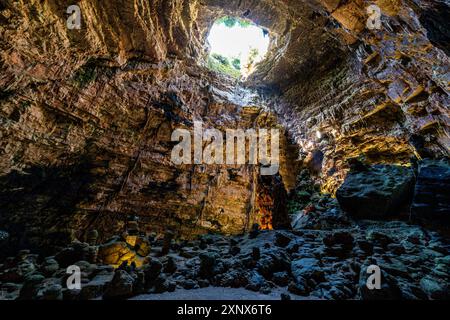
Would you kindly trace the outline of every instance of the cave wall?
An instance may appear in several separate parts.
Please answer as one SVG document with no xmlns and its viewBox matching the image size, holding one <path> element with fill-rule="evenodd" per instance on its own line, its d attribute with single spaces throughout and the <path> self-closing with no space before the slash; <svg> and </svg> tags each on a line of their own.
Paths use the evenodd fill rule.
<svg viewBox="0 0 450 320">
<path fill-rule="evenodd" d="M 329 31 L 337 36 L 341 44 L 346 44 L 347 49 L 336 50 L 332 69 L 325 64 L 322 68 L 311 68 L 305 80 L 303 76 L 295 77 L 295 81 L 288 83 L 281 88 L 283 101 L 274 103 L 274 108 L 301 148 L 300 157 L 313 173 L 317 173 L 324 192 L 334 193 L 348 173 L 348 158 L 361 158 L 370 163 L 391 163 L 410 166 L 410 160 L 431 157 L 448 157 L 450 144 L 449 133 L 449 58 L 445 52 L 445 46 L 442 41 L 446 36 L 443 30 L 430 30 L 426 23 L 431 19 L 441 22 L 449 7 L 442 3 L 430 1 L 374 1 L 382 9 L 381 29 L 370 30 L 365 27 L 368 16 L 365 11 L 370 2 L 364 1 L 323 1 L 323 7 L 339 25 L 328 26 Z M 323 158 L 317 169 L 317 155 Z M 442 39 L 439 44 L 433 39 Z"/>
<path fill-rule="evenodd" d="M 214 127 L 223 131 L 227 128 L 277 127 L 276 117 L 260 108 L 233 103 L 229 100 L 241 101 L 235 91 L 236 81 L 212 73 L 194 62 L 206 49 L 196 41 L 201 33 L 195 23 L 197 2 L 180 1 L 128 2 L 80 2 L 83 29 L 70 31 L 65 26 L 67 1 L 29 2 L 7 1 L 0 12 L 7 23 L 1 25 L 1 119 L 2 123 L 1 160 L 1 226 L 10 232 L 13 239 L 25 247 L 61 244 L 76 238 L 84 238 L 89 229 L 98 229 L 102 238 L 121 232 L 129 216 L 138 216 L 142 232 L 161 232 L 169 227 L 187 237 L 209 230 L 227 233 L 239 233 L 251 228 L 254 223 L 261 223 L 262 216 L 279 207 L 285 199 L 267 194 L 268 207 L 254 196 L 261 190 L 286 192 L 277 179 L 262 183 L 257 176 L 258 168 L 253 166 L 209 166 L 193 165 L 175 166 L 169 161 L 172 148 L 171 135 L 176 128 L 191 128 L 194 120 L 203 120 L 205 128 Z M 287 226 L 285 211 L 279 209 L 281 218 L 266 225 Z M 286 172 L 285 157 L 282 151 L 282 172 Z"/>
<path fill-rule="evenodd" d="M 258 222 L 258 205 L 253 199 L 259 187 L 256 176 L 259 172 L 256 166 L 210 166 L 192 165 L 176 166 L 170 162 L 171 151 L 175 143 L 171 142 L 171 133 L 177 128 L 192 129 L 192 119 L 204 120 L 204 128 L 213 127 L 218 129 L 254 127 L 255 122 L 264 127 L 276 125 L 272 116 L 258 108 L 250 109 L 221 101 L 212 94 L 211 81 L 205 81 L 180 62 L 158 65 L 133 62 L 121 68 L 112 68 L 97 62 L 85 65 L 69 79 L 31 89 L 33 94 L 40 93 L 44 98 L 29 101 L 29 96 L 12 96 L 4 100 L 5 121 L 3 162 L 5 169 L 2 181 L 2 223 L 11 227 L 25 225 L 22 236 L 29 240 L 43 237 L 53 244 L 55 236 L 64 239 L 83 236 L 91 228 L 100 229 L 105 236 L 120 232 L 129 215 L 139 216 L 142 230 L 160 232 L 169 226 L 185 235 L 204 230 L 215 230 L 227 233 L 238 233 L 250 228 L 252 224 Z M 23 196 L 29 192 L 24 178 L 22 184 L 15 180 L 28 175 L 33 179 L 39 179 L 39 183 L 33 190 L 35 197 L 25 202 Z M 63 181 L 53 185 L 52 180 L 66 177 Z M 84 183 L 76 184 L 81 175 L 85 176 Z M 83 164 L 81 171 L 73 170 Z M 54 177 L 46 171 L 57 172 Z M 35 178 L 36 172 L 45 172 Z"/>
<path fill-rule="evenodd" d="M 420 19 L 422 12 L 433 12 L 434 1 L 408 2 L 377 0 L 384 13 L 382 30 L 372 31 L 365 29 L 367 1 L 340 1 L 336 0 L 306 1 L 238 0 L 80 1 L 82 29 L 69 31 L 66 26 L 68 1 L 4 1 L 0 4 L 0 66 L 1 140 L 0 144 L 1 224 L 23 242 L 61 241 L 82 236 L 88 230 L 97 227 L 105 237 L 121 231 L 128 215 L 138 215 L 144 231 L 161 231 L 169 226 L 188 235 L 208 230 L 235 233 L 248 229 L 270 210 L 283 207 L 283 187 L 288 191 L 294 186 L 299 154 L 305 166 L 314 162 L 325 192 L 334 192 L 345 176 L 348 158 L 365 155 L 371 162 L 408 163 L 411 156 L 448 154 L 448 58 L 439 46 L 444 36 L 435 29 L 432 43 Z M 255 175 L 257 167 L 174 166 L 170 162 L 170 135 L 175 128 L 189 127 L 195 119 L 216 128 L 277 127 L 283 129 L 281 177 L 262 183 Z M 202 64 L 207 52 L 205 37 L 214 20 L 226 13 L 249 19 L 270 31 L 272 42 L 269 54 L 246 84 L 249 88 L 207 70 Z M 239 94 L 248 90 L 265 92 L 264 99 L 249 102 Z M 257 192 L 269 196 L 258 203 Z M 282 219 L 275 224 L 286 227 Z"/>
</svg>

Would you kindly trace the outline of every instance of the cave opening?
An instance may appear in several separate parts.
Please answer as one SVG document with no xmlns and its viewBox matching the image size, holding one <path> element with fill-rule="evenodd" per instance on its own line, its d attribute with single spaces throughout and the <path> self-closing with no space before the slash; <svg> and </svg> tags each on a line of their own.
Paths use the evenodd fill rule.
<svg viewBox="0 0 450 320">
<path fill-rule="evenodd" d="M 253 72 L 256 68 L 258 63 L 262 61 L 266 56 L 270 43 L 270 38 L 268 30 L 257 25 L 251 21 L 231 16 L 225 16 L 215 21 L 211 28 L 207 38 L 207 42 L 210 48 L 207 64 L 210 69 L 222 73 L 229 75 L 235 78 L 245 78 Z"/>
</svg>

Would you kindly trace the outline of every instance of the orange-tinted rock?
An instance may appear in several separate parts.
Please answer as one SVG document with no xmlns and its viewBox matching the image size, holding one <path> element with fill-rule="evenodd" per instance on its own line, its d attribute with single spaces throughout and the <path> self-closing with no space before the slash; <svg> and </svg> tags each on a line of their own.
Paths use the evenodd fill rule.
<svg viewBox="0 0 450 320">
<path fill-rule="evenodd" d="M 392 16 L 396 15 L 401 10 L 402 6 L 402 0 L 378 0 L 374 3 L 379 6 L 382 11 L 382 13 Z"/>
<path fill-rule="evenodd" d="M 365 26 L 365 14 L 364 10 L 362 6 L 362 1 L 352 1 L 339 7 L 331 13 L 334 19 L 335 18 L 342 26 L 348 30 L 353 31 L 357 33 L 361 32 Z"/>
</svg>

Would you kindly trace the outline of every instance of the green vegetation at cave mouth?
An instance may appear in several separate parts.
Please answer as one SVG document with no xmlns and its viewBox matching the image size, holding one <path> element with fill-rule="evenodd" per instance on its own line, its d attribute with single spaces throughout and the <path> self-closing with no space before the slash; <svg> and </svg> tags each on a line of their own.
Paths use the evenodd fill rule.
<svg viewBox="0 0 450 320">
<path fill-rule="evenodd" d="M 231 76 L 237 79 L 241 79 L 241 63 L 239 58 L 228 59 L 228 58 L 223 56 L 219 54 L 213 53 L 208 58 L 208 68 L 214 71 L 226 74 Z"/>
</svg>

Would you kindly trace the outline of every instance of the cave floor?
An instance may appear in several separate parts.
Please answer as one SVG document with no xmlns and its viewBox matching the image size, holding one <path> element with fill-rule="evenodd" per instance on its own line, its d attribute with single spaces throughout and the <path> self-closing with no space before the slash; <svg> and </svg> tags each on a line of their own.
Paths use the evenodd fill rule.
<svg viewBox="0 0 450 320">
<path fill-rule="evenodd" d="M 260 231 L 256 236 L 246 235 L 226 238 L 218 235 L 209 235 L 204 237 L 203 248 L 191 247 L 184 248 L 182 255 L 191 259 L 186 259 L 177 254 L 171 253 L 172 258 L 177 261 L 179 268 L 172 276 L 178 284 L 177 289 L 172 293 L 141 296 L 137 299 L 238 299 L 272 299 L 289 298 L 294 300 L 301 299 L 419 299 L 448 297 L 450 250 L 449 241 L 438 233 L 404 221 L 378 221 L 362 220 L 339 229 L 327 230 L 302 229 L 287 231 Z M 366 269 L 371 265 L 379 266 L 381 273 L 381 290 L 367 290 L 366 283 L 370 274 Z M 208 266 L 209 258 L 211 265 L 207 283 L 198 278 L 203 265 Z M 208 289 L 197 287 L 211 285 Z M 228 287 L 227 289 L 219 288 L 213 286 Z M 179 284 L 184 289 L 178 290 Z"/>
<path fill-rule="evenodd" d="M 213 287 L 206 287 L 208 288 L 191 289 L 193 290 L 180 289 L 173 292 L 169 292 L 158 294 L 149 294 L 141 295 L 131 298 L 131 300 L 208 300 L 212 301 L 225 300 L 280 300 L 280 296 L 285 290 L 280 289 L 278 290 L 274 290 L 268 294 L 265 294 L 244 289 L 245 288 L 235 288 Z M 308 298 L 295 295 L 290 295 L 292 300 L 311 300 Z"/>
<path fill-rule="evenodd" d="M 88 262 L 89 257 L 80 256 L 77 252 L 89 252 L 90 244 L 77 242 L 51 257 L 42 257 L 23 251 L 0 266 L 0 288 L 3 293 L 3 299 L 60 299 L 77 300 L 102 299 L 171 300 L 265 300 L 288 299 L 294 300 L 393 299 L 448 299 L 450 278 L 450 241 L 437 232 L 403 221 L 376 221 L 364 220 L 334 229 L 305 229 L 257 231 L 237 236 L 225 236 L 217 234 L 208 234 L 191 241 L 172 240 L 169 252 L 163 254 L 164 238 L 156 238 L 150 241 L 151 248 L 142 266 L 124 264 L 117 268 L 94 261 Z M 81 290 L 70 290 L 66 288 L 66 266 L 72 262 L 82 269 Z M 368 290 L 367 281 L 374 271 L 368 271 L 369 266 L 377 266 L 380 272 L 380 289 Z M 123 241 L 118 237 L 99 247 L 106 246 L 112 250 L 123 250 Z"/>
</svg>

